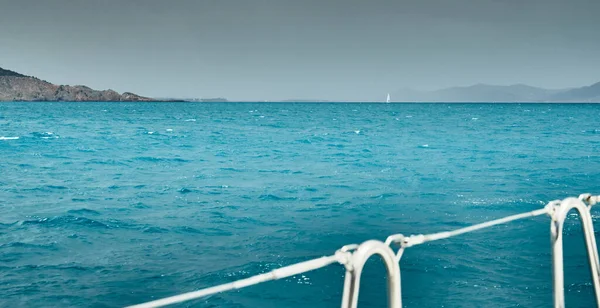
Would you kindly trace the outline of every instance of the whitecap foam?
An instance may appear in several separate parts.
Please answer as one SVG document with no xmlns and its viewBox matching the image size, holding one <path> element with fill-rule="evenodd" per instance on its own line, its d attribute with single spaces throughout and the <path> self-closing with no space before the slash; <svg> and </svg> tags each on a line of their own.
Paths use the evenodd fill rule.
<svg viewBox="0 0 600 308">
<path fill-rule="evenodd" d="M 185 122 L 196 122 L 196 119 L 186 119 Z"/>
<path fill-rule="evenodd" d="M 55 133 L 51 132 L 45 132 L 40 134 L 39 134 L 41 139 L 57 139 L 60 137 L 53 134 Z"/>
<path fill-rule="evenodd" d="M 358 130 L 353 131 L 357 134 L 361 134 L 359 133 L 362 131 Z"/>
<path fill-rule="evenodd" d="M 165 130 L 168 132 L 172 132 L 174 130 L 170 128 L 169 128 Z"/>
<path fill-rule="evenodd" d="M 17 136 L 11 137 L 0 136 L 0 140 L 17 140 L 21 138 Z"/>
</svg>

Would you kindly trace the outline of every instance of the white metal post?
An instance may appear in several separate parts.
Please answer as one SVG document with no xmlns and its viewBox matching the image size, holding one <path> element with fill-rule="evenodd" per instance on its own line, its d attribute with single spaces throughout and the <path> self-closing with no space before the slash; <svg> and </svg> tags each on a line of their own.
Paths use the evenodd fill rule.
<svg viewBox="0 0 600 308">
<path fill-rule="evenodd" d="M 551 214 L 552 219 L 551 224 L 551 233 L 553 260 L 553 278 L 554 308 L 565 308 L 564 285 L 564 268 L 563 245 L 563 230 L 564 222 L 569 211 L 575 209 L 579 212 L 585 239 L 591 271 L 592 280 L 594 285 L 597 307 L 600 307 L 600 274 L 598 270 L 600 267 L 596 243 L 594 235 L 593 224 L 589 207 L 581 200 L 575 198 L 567 198 L 562 201 L 553 207 Z"/>
<path fill-rule="evenodd" d="M 376 254 L 381 255 L 387 270 L 388 307 L 395 308 L 401 308 L 401 293 L 400 266 L 396 260 L 396 256 L 392 249 L 387 245 L 380 241 L 374 240 L 370 240 L 361 244 L 352 254 L 350 265 L 345 268 L 347 268 L 342 303 L 342 308 L 357 308 L 362 270 L 367 260 L 372 256 Z"/>
</svg>

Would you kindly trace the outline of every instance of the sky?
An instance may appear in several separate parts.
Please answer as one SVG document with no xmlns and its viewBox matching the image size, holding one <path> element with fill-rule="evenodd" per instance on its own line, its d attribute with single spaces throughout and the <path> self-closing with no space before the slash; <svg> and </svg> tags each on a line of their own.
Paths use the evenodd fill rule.
<svg viewBox="0 0 600 308">
<path fill-rule="evenodd" d="M 225 97 L 231 100 L 323 99 L 328 100 L 384 100 L 387 93 L 404 88 L 427 90 L 481 83 L 504 85 L 520 83 L 549 88 L 578 87 L 600 81 L 600 0 L 247 0 L 43 0 L 0 0 L 0 66 L 59 84 L 83 84 L 96 89 L 111 89 L 155 97 Z"/>
</svg>

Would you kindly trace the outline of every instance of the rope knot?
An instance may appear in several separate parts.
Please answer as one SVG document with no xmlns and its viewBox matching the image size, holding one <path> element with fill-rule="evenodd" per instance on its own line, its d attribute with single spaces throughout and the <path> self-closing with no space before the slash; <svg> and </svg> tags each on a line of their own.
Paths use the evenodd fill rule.
<svg viewBox="0 0 600 308">
<path fill-rule="evenodd" d="M 560 205 L 562 201 L 560 200 L 556 200 L 549 202 L 544 208 L 547 212 L 547 213 L 554 221 L 554 213 L 556 212 L 556 208 Z"/>
<path fill-rule="evenodd" d="M 588 193 L 584 194 L 580 194 L 579 199 L 589 206 L 590 207 L 591 207 L 600 201 L 600 196 L 594 196 Z"/>
<path fill-rule="evenodd" d="M 343 265 L 346 269 L 348 271 L 353 271 L 354 266 L 353 268 L 351 257 L 352 257 L 352 252 L 350 251 L 353 251 L 357 249 L 359 245 L 355 244 L 350 244 L 342 247 L 335 252 L 335 256 L 338 262 L 339 263 Z"/>
</svg>

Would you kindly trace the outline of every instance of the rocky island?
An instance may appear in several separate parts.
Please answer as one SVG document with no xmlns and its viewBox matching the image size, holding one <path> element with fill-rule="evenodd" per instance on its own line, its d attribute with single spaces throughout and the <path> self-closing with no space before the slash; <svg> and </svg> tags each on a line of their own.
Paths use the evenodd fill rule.
<svg viewBox="0 0 600 308">
<path fill-rule="evenodd" d="M 76 102 L 94 101 L 111 102 L 111 101 L 118 102 L 157 101 L 154 99 L 140 96 L 133 93 L 127 92 L 120 94 L 112 90 L 95 90 L 85 86 L 79 85 L 75 86 L 63 85 L 56 85 L 51 83 L 34 77 L 28 76 L 12 71 L 0 68 L 0 101 L 53 101 Z"/>
</svg>

